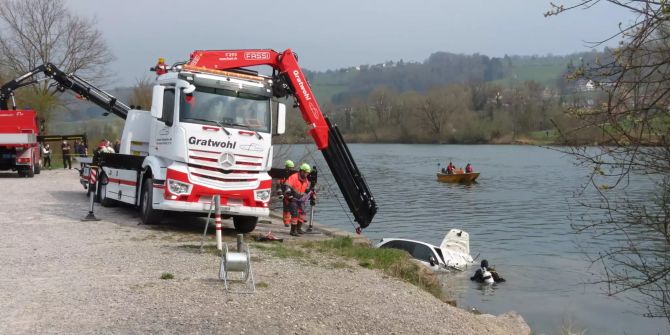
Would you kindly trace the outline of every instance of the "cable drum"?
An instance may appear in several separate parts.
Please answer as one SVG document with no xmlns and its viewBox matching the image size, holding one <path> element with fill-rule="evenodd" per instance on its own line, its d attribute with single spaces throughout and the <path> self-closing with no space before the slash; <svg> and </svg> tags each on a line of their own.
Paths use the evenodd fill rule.
<svg viewBox="0 0 670 335">
<path fill-rule="evenodd" d="M 224 283 L 226 290 L 229 290 L 229 281 L 231 280 L 230 275 L 233 272 L 241 272 L 243 278 L 239 280 L 244 283 L 247 288 L 247 291 L 236 291 L 236 293 L 251 293 L 255 292 L 255 285 L 251 265 L 251 261 L 250 252 L 248 246 L 244 244 L 241 252 L 230 252 L 228 249 L 227 244 L 223 243 L 223 249 L 224 253 L 221 258 L 219 277 Z"/>
<path fill-rule="evenodd" d="M 249 265 L 249 256 L 247 252 L 229 252 L 225 255 L 225 259 L 226 267 L 227 271 L 232 272 L 244 272 L 248 273 Z"/>
</svg>

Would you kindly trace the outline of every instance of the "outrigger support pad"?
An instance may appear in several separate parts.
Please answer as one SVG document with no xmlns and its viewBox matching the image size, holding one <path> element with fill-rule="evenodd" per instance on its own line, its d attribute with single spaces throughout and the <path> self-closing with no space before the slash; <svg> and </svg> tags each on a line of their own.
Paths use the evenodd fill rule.
<svg viewBox="0 0 670 335">
<path fill-rule="evenodd" d="M 100 221 L 100 219 L 96 218 L 93 212 L 91 211 L 89 211 L 87 215 L 82 219 L 80 220 L 85 221 Z"/>
</svg>

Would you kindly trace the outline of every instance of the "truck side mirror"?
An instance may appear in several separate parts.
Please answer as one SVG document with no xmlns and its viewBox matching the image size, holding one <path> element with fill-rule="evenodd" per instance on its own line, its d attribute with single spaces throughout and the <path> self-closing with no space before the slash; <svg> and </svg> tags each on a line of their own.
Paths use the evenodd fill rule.
<svg viewBox="0 0 670 335">
<path fill-rule="evenodd" d="M 284 134 L 286 129 L 286 108 L 285 104 L 280 103 L 278 104 L 277 123 L 277 134 Z"/>
<path fill-rule="evenodd" d="M 189 94 L 193 93 L 196 89 L 196 86 L 192 84 L 189 84 L 187 87 L 183 88 L 182 92 L 185 94 Z"/>
<path fill-rule="evenodd" d="M 163 98 L 165 87 L 160 85 L 153 86 L 152 103 L 151 112 L 151 116 L 159 120 L 162 116 L 163 106 Z"/>
</svg>

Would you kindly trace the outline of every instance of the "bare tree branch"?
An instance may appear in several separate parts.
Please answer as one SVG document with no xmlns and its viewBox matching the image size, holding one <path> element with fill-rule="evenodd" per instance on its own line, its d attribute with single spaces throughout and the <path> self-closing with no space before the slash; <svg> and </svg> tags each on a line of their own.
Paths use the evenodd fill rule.
<svg viewBox="0 0 670 335">
<path fill-rule="evenodd" d="M 606 284 L 610 296 L 628 292 L 637 292 L 631 299 L 645 306 L 647 317 L 665 317 L 670 323 L 670 252 L 670 146 L 667 139 L 670 129 L 670 9 L 666 1 L 626 0 L 582 0 L 571 6 L 552 4 L 546 16 L 556 15 L 579 8 L 589 8 L 597 4 L 608 4 L 628 9 L 637 19 L 629 25 L 620 25 L 618 31 L 603 41 L 616 37 L 621 38 L 620 46 L 602 55 L 602 60 L 581 66 L 572 74 L 573 79 L 587 79 L 599 83 L 601 91 L 606 95 L 605 103 L 599 106 L 570 108 L 567 113 L 580 119 L 582 123 L 574 129 L 561 129 L 561 135 L 567 137 L 581 129 L 599 129 L 603 134 L 601 144 L 596 148 L 574 147 L 563 149 L 575 157 L 578 164 L 592 167 L 589 184 L 600 198 L 598 203 L 583 202 L 583 206 L 607 211 L 602 218 L 577 218 L 572 225 L 576 232 L 589 233 L 594 237 L 611 237 L 620 244 L 599 252 L 596 257 L 589 257 L 594 264 L 602 264 L 602 277 L 594 283 Z M 649 191 L 647 198 L 631 198 L 624 193 L 634 176 L 647 175 L 655 179 L 655 188 Z"/>
<path fill-rule="evenodd" d="M 75 73 L 90 80 L 99 82 L 108 77 L 107 65 L 114 59 L 101 34 L 96 28 L 93 19 L 85 19 L 75 15 L 65 7 L 63 0 L 0 0 L 0 71 L 11 75 L 22 74 L 44 63 L 51 62 L 67 73 Z M 49 111 L 59 104 L 58 99 L 41 99 L 46 95 L 53 96 L 57 90 L 50 88 L 48 80 L 33 86 L 33 93 L 22 95 L 19 91 L 19 101 L 31 106 L 39 105 L 45 109 L 37 110 L 47 120 Z M 50 105 L 39 104 L 35 99 L 43 102 L 50 101 Z"/>
</svg>

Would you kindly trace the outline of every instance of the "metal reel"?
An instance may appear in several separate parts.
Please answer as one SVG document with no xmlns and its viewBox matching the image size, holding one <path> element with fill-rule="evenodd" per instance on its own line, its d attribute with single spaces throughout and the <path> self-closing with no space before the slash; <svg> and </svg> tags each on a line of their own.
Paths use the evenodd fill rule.
<svg viewBox="0 0 670 335">
<path fill-rule="evenodd" d="M 244 242 L 242 245 L 241 252 L 229 252 L 226 242 L 223 245 L 223 253 L 220 264 L 219 279 L 224 280 L 225 289 L 230 292 L 235 293 L 255 293 L 255 284 L 251 264 L 251 260 L 249 248 Z M 241 282 L 245 284 L 245 290 L 232 291 L 228 283 L 233 280 Z M 235 272 L 241 273 L 241 279 L 231 279 L 230 275 Z"/>
</svg>

